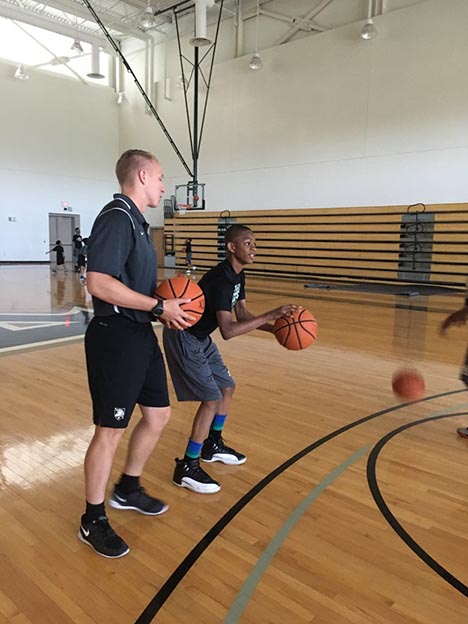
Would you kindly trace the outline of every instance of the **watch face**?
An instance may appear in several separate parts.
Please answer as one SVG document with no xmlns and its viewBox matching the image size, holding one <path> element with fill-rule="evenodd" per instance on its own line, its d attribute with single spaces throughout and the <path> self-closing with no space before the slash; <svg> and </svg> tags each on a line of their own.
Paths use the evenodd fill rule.
<svg viewBox="0 0 468 624">
<path fill-rule="evenodd" d="M 164 311 L 163 301 L 159 299 L 157 305 L 153 308 L 152 312 L 153 316 L 158 317 L 162 315 Z"/>
</svg>

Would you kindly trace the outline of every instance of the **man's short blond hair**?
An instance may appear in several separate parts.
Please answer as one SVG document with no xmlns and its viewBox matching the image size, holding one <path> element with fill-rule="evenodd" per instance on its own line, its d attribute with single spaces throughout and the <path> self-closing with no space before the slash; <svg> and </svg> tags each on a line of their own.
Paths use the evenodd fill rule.
<svg viewBox="0 0 468 624">
<path fill-rule="evenodd" d="M 143 150 L 131 149 L 124 152 L 117 161 L 115 172 L 120 185 L 123 186 L 129 183 L 134 172 L 143 168 L 147 165 L 148 161 L 158 162 L 157 158 L 151 153 Z"/>
</svg>

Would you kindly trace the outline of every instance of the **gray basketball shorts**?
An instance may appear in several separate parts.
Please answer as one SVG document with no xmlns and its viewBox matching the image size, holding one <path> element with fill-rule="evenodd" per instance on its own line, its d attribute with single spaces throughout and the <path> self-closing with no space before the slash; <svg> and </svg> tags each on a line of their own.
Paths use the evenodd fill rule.
<svg viewBox="0 0 468 624">
<path fill-rule="evenodd" d="M 229 371 L 224 363 L 216 345 L 209 336 L 201 340 L 185 331 L 163 328 L 163 342 L 166 360 L 178 401 L 210 401 L 222 399 L 221 388 L 233 387 L 235 383 Z"/>
</svg>

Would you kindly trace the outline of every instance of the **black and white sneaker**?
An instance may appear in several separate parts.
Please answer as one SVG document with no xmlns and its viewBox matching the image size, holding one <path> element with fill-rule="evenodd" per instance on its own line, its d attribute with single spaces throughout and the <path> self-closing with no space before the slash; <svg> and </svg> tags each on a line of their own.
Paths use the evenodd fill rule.
<svg viewBox="0 0 468 624">
<path fill-rule="evenodd" d="M 238 452 L 232 448 L 225 445 L 221 436 L 217 441 L 213 438 L 209 437 L 204 442 L 201 453 L 201 459 L 205 462 L 214 462 L 219 461 L 228 465 L 239 465 L 246 462 L 246 456 Z"/>
<path fill-rule="evenodd" d="M 206 494 L 214 493 L 218 492 L 221 488 L 220 484 L 209 476 L 200 466 L 199 459 L 188 460 L 175 458 L 176 466 L 173 477 L 174 484 L 180 487 L 185 487 L 197 493 Z"/>
<path fill-rule="evenodd" d="M 109 500 L 110 506 L 114 508 L 134 510 L 146 515 L 160 515 L 168 510 L 168 505 L 158 499 L 152 497 L 145 492 L 144 488 L 140 486 L 138 490 L 127 494 L 122 493 L 119 489 L 118 485 L 116 484 L 112 495 Z"/>
<path fill-rule="evenodd" d="M 90 523 L 83 522 L 83 516 L 78 534 L 78 538 L 84 543 L 88 545 L 98 554 L 104 557 L 111 558 L 118 558 L 124 556 L 129 552 L 129 548 L 125 541 L 119 536 L 115 532 L 110 525 L 106 516 L 102 516 Z"/>
</svg>

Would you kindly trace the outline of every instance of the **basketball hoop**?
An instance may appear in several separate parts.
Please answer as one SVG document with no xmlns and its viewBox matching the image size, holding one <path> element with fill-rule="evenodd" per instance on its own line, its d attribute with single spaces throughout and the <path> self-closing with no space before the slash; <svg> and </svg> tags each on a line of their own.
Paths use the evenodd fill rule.
<svg viewBox="0 0 468 624">
<path fill-rule="evenodd" d="M 190 204 L 180 204 L 180 202 L 177 206 L 177 210 L 179 214 L 179 215 L 183 215 L 187 212 L 186 211 L 190 209 Z"/>
</svg>

